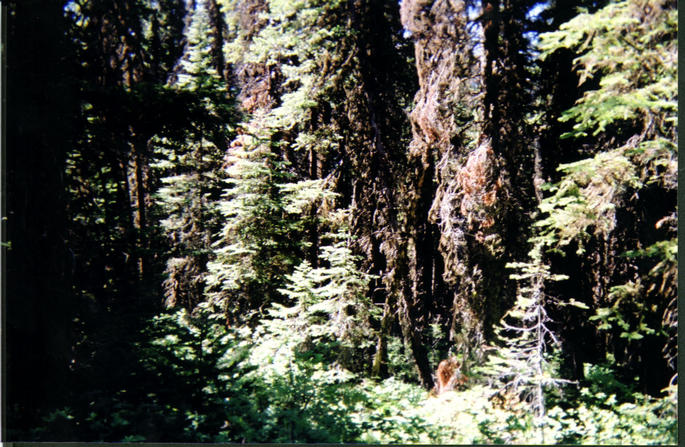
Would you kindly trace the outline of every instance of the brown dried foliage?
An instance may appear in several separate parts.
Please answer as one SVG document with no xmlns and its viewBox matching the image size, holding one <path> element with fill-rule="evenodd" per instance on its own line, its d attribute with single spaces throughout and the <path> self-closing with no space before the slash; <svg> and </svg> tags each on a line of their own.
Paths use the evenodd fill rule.
<svg viewBox="0 0 685 447">
<path fill-rule="evenodd" d="M 171 258 L 167 263 L 166 273 L 168 274 L 168 278 L 163 281 L 165 299 L 164 303 L 165 307 L 170 308 L 180 306 L 190 310 L 194 308 L 203 298 L 204 283 L 205 275 L 203 272 L 204 268 L 196 259 L 189 257 Z"/>
<path fill-rule="evenodd" d="M 259 109 L 270 109 L 273 104 L 273 99 L 271 96 L 273 76 L 269 68 L 264 64 L 248 63 L 242 65 L 238 68 L 237 75 L 241 88 L 238 98 L 243 110 L 248 113 L 253 113 Z"/>
<path fill-rule="evenodd" d="M 457 131 L 452 110 L 455 103 L 464 89 L 462 85 L 466 80 L 464 74 L 468 72 L 471 63 L 469 59 L 468 36 L 466 32 L 466 18 L 465 6 L 462 1 L 446 0 L 431 1 L 421 0 L 414 1 L 406 0 L 401 3 L 401 17 L 403 25 L 414 36 L 416 65 L 420 89 L 415 98 L 416 105 L 411 113 L 411 119 L 414 139 L 410 147 L 411 154 L 425 162 L 433 146 L 438 146 L 442 152 L 447 149 L 453 136 Z"/>
<path fill-rule="evenodd" d="M 454 356 L 441 361 L 438 366 L 436 373 L 436 378 L 435 393 L 439 395 L 444 392 L 453 390 L 464 385 L 468 379 L 461 371 L 461 364 Z"/>
<path fill-rule="evenodd" d="M 460 213 L 466 217 L 466 223 L 471 230 L 479 226 L 483 229 L 493 227 L 495 217 L 492 211 L 496 203 L 498 193 L 501 188 L 502 182 L 496 175 L 494 168 L 494 156 L 490 143 L 486 139 L 477 149 L 470 153 L 464 166 L 457 170 L 455 180 L 461 196 L 460 205 Z M 476 235 L 476 239 L 482 242 L 482 234 Z"/>
</svg>

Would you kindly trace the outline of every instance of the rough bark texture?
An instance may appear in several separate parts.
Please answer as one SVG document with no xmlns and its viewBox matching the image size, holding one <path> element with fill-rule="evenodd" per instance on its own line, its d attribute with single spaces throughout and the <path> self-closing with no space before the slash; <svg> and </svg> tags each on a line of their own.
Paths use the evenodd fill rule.
<svg viewBox="0 0 685 447">
<path fill-rule="evenodd" d="M 370 157 L 364 155 L 366 151 L 355 151 L 351 154 L 363 173 L 355 185 L 355 204 L 356 228 L 360 238 L 360 246 L 370 261 L 366 270 L 378 275 L 381 280 L 372 285 L 373 300 L 384 306 L 376 352 L 372 367 L 374 374 L 384 375 L 387 352 L 386 338 L 396 316 L 406 345 L 413 356 L 421 384 L 428 388 L 433 386 L 432 369 L 428 359 L 426 332 L 433 300 L 433 277 L 436 244 L 434 240 L 435 228 L 426 220 L 434 192 L 433 173 L 430 169 L 427 174 L 412 160 L 408 160 L 406 152 L 408 123 L 401 106 L 416 87 L 413 74 L 407 71 L 406 61 L 408 46 L 402 45 L 399 50 L 392 37 L 400 32 L 400 18 L 394 6 L 371 1 L 358 1 L 353 4 L 353 26 L 360 31 L 358 40 L 361 82 L 358 86 L 357 96 L 361 101 L 357 110 L 361 119 L 350 119 L 351 123 L 365 123 L 367 139 L 364 145 L 370 149 Z"/>
<path fill-rule="evenodd" d="M 513 302 L 515 287 L 504 267 L 507 262 L 523 259 L 527 256 L 530 221 L 529 213 L 535 208 L 534 161 L 532 130 L 526 120 L 532 104 L 530 78 L 527 68 L 528 43 L 523 34 L 527 5 L 506 0 L 485 3 L 481 23 L 483 30 L 483 45 L 485 49 L 484 92 L 484 118 L 481 141 L 493 152 L 487 154 L 493 170 L 487 181 L 489 193 L 484 196 L 485 207 L 491 206 L 491 211 L 485 219 L 485 225 L 492 240 L 484 244 L 488 249 L 482 251 L 483 281 L 480 288 L 485 302 L 483 321 L 485 328 L 490 328 Z"/>
<path fill-rule="evenodd" d="M 469 41 L 466 16 L 465 3 L 454 1 L 404 1 L 401 5 L 402 22 L 406 30 L 410 32 L 415 44 L 415 55 L 419 86 L 411 116 L 413 136 L 409 149 L 411 172 L 406 212 L 408 216 L 407 227 L 412 251 L 410 270 L 411 290 L 406 308 L 415 331 L 422 331 L 427 325 L 428 313 L 440 314 L 445 308 L 446 289 L 443 280 L 454 281 L 454 271 L 460 263 L 454 258 L 462 241 L 455 223 L 455 215 L 450 209 L 457 202 L 454 193 L 446 183 L 452 181 L 455 173 L 447 171 L 453 168 L 455 158 L 467 151 L 464 135 L 470 130 L 465 122 L 476 117 L 467 113 L 472 104 L 469 82 L 473 80 L 472 68 L 475 62 L 471 52 L 473 43 Z M 438 243 L 445 257 L 443 273 L 443 262 L 438 251 Z M 454 314 L 453 320 L 464 320 L 462 315 Z M 425 345 L 425 340 L 415 343 Z"/>
<path fill-rule="evenodd" d="M 534 204 L 532 153 L 527 146 L 528 133 L 524 120 L 526 103 L 525 64 L 518 10 L 498 2 L 486 2 L 477 21 L 468 22 L 465 2 L 405 0 L 401 5 L 403 23 L 414 39 L 420 88 L 411 115 L 413 135 L 410 152 L 414 167 L 412 205 L 408 213 L 415 219 L 411 226 L 416 250 L 413 267 L 414 300 L 425 303 L 436 300 L 425 287 L 426 270 L 431 268 L 426 251 L 433 241 L 429 227 L 436 224 L 440 231 L 439 247 L 444 259 L 444 279 L 454 288 L 449 338 L 463 351 L 469 351 L 485 342 L 491 328 L 511 302 L 515 288 L 510 284 L 504 267 L 506 262 L 526 254 L 526 213 Z M 480 28 L 482 47 L 479 58 L 473 31 Z M 483 95 L 476 95 L 479 86 L 483 86 Z M 432 207 L 428 213 L 424 205 L 432 202 Z"/>
</svg>

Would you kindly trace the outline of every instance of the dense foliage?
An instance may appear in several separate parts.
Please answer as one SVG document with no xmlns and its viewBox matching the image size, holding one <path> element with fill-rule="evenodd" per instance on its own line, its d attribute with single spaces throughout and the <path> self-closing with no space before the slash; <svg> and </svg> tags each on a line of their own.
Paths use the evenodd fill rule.
<svg viewBox="0 0 685 447">
<path fill-rule="evenodd" d="M 671 0 L 542 1 L 484 0 L 176 0 L 12 0 L 7 3 L 7 144 L 5 261 L 7 422 L 3 441 L 492 443 L 677 443 L 677 7 Z M 446 387 L 438 365 L 458 365 Z"/>
</svg>

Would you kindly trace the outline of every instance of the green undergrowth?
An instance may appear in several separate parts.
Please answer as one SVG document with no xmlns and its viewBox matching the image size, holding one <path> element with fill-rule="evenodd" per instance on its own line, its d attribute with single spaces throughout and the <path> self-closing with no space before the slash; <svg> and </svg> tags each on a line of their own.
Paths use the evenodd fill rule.
<svg viewBox="0 0 685 447">
<path fill-rule="evenodd" d="M 635 393 L 628 401 L 618 402 L 616 395 L 593 390 L 594 386 L 580 387 L 578 399 L 559 402 L 548 410 L 541 429 L 523 402 L 508 403 L 493 397 L 495 390 L 485 385 L 478 385 L 463 391 L 449 391 L 437 397 L 428 397 L 410 411 L 409 415 L 422 419 L 428 428 L 421 436 L 421 442 L 452 444 L 623 444 L 636 444 L 645 445 L 677 443 L 677 400 L 673 393 L 659 399 Z"/>
<path fill-rule="evenodd" d="M 239 442 L 396 443 L 485 444 L 497 443 L 644 444 L 677 444 L 677 396 L 675 387 L 668 388 L 660 398 L 645 396 L 619 381 L 609 365 L 585 365 L 585 381 L 550 394 L 542 428 L 536 423 L 526 403 L 512 393 L 503 395 L 487 383 L 483 369 L 474 368 L 465 389 L 446 392 L 437 396 L 416 385 L 393 377 L 376 381 L 342 367 L 335 353 L 344 349 L 333 338 L 307 339 L 273 329 L 230 329 L 207 307 L 190 314 L 183 310 L 155 317 L 146 331 L 148 341 L 132 347 L 141 360 L 125 382 L 109 384 L 108 389 L 82 389 L 69 404 L 46 414 L 43 426 L 14 437 L 46 441 L 72 440 L 94 441 Z"/>
</svg>

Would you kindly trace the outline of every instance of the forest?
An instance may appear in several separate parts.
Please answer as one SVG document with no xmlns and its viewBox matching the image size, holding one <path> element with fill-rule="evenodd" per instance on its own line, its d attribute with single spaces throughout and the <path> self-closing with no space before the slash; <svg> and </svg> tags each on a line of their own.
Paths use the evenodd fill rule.
<svg viewBox="0 0 685 447">
<path fill-rule="evenodd" d="M 3 441 L 480 444 L 677 444 L 677 186 L 678 180 L 677 1 L 667 0 L 5 0 L 2 9 L 6 150 L 3 156 Z"/>
</svg>

